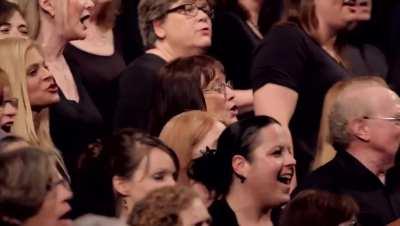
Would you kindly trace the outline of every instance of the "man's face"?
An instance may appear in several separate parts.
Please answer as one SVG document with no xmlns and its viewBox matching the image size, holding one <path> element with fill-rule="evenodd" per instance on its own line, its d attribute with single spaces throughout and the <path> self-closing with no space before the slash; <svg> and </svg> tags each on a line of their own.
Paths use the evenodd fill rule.
<svg viewBox="0 0 400 226">
<path fill-rule="evenodd" d="M 378 151 L 383 154 L 389 159 L 393 159 L 400 145 L 400 100 L 398 96 L 392 91 L 388 89 L 383 87 L 378 87 L 370 94 L 375 96 L 377 98 L 373 98 L 376 103 L 373 103 L 374 109 L 371 109 L 374 113 L 366 117 L 366 122 L 368 127 L 369 139 L 369 144 L 371 148 Z"/>
</svg>

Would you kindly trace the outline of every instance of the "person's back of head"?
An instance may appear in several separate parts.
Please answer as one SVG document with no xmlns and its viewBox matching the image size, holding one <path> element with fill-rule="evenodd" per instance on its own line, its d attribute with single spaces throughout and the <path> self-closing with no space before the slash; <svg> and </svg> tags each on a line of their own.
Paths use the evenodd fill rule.
<svg viewBox="0 0 400 226">
<path fill-rule="evenodd" d="M 150 193 L 144 198 L 136 204 L 128 220 L 128 224 L 132 226 L 179 226 L 200 225 L 204 225 L 208 226 L 211 221 L 206 208 L 196 193 L 189 188 L 182 186 L 170 186 L 155 190 Z"/>
<path fill-rule="evenodd" d="M 345 222 L 349 222 L 349 224 L 343 224 L 346 225 L 355 225 L 356 221 L 356 217 L 359 211 L 358 205 L 356 203 L 350 196 L 335 194 L 323 191 L 313 190 L 306 190 L 301 192 L 287 204 L 282 214 L 280 221 L 280 226 L 337 226 Z"/>
</svg>

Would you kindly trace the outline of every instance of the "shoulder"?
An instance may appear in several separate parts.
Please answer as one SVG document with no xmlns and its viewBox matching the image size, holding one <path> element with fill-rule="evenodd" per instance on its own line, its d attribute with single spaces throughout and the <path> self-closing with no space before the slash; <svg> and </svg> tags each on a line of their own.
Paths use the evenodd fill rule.
<svg viewBox="0 0 400 226">
<path fill-rule="evenodd" d="M 125 70 L 121 72 L 120 79 L 123 81 L 133 76 L 135 77 L 139 76 L 141 77 L 152 76 L 157 73 L 160 68 L 167 62 L 163 60 L 163 59 L 153 54 L 143 54 L 143 55 L 137 58 L 130 64 L 129 64 Z"/>
</svg>

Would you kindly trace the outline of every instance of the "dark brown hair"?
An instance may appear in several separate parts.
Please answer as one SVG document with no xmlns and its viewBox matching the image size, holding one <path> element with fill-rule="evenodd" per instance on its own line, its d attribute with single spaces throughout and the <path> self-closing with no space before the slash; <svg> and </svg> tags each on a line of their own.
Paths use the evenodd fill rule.
<svg viewBox="0 0 400 226">
<path fill-rule="evenodd" d="M 158 136 L 161 130 L 168 120 L 169 120 L 174 116 L 186 111 L 193 110 L 206 110 L 206 105 L 202 90 L 215 78 L 217 69 L 223 71 L 223 65 L 213 58 L 203 55 L 179 58 L 163 66 L 158 74 L 153 88 L 154 92 L 152 99 L 152 103 L 150 117 L 149 130 L 152 135 Z"/>
<path fill-rule="evenodd" d="M 315 33 L 318 26 L 318 21 L 315 10 L 315 0 L 284 0 L 284 12 L 282 22 L 288 22 L 295 23 L 299 25 L 310 35 L 315 38 L 318 38 Z"/>
<path fill-rule="evenodd" d="M 353 217 L 357 216 L 359 209 L 357 203 L 349 196 L 331 193 L 324 191 L 310 190 L 306 190 L 301 192 L 292 200 L 286 206 L 281 217 L 281 226 L 305 226 L 303 225 L 312 226 L 336 226 L 343 222 L 348 221 Z"/>
<path fill-rule="evenodd" d="M 13 13 L 17 12 L 21 14 L 22 16 L 22 13 L 18 6 L 18 5 L 15 4 L 7 1 L 8 0 L 0 0 L 0 24 L 4 24 L 5 23 L 12 17 Z"/>
</svg>

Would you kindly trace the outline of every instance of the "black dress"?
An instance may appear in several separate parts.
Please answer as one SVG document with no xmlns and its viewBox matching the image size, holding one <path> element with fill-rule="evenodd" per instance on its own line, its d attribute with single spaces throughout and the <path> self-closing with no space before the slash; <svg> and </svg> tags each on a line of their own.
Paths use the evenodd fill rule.
<svg viewBox="0 0 400 226">
<path fill-rule="evenodd" d="M 75 81 L 80 99 L 78 102 L 67 100 L 61 90 L 59 91 L 60 101 L 56 104 L 50 107 L 50 131 L 53 141 L 62 154 L 68 169 L 73 177 L 77 167 L 78 160 L 81 154 L 88 149 L 88 145 L 94 142 L 101 136 L 100 132 L 103 125 L 103 121 L 101 115 L 98 111 L 92 100 L 85 89 L 80 79 L 76 76 L 74 76 Z M 72 74 L 75 71 L 71 68 Z"/>
<path fill-rule="evenodd" d="M 114 37 L 115 42 L 114 43 L 115 49 L 113 54 L 109 56 L 104 56 L 92 54 L 84 51 L 72 45 L 68 44 L 64 51 L 64 56 L 70 67 L 74 71 L 74 75 L 82 80 L 82 82 L 98 110 L 101 114 L 104 121 L 105 128 L 104 133 L 106 135 L 110 134 L 112 130 L 112 121 L 116 103 L 117 89 L 117 79 L 119 74 L 126 66 L 121 53 L 120 43 L 117 43 L 117 37 Z"/>
<path fill-rule="evenodd" d="M 293 23 L 288 23 L 276 26 L 267 34 L 255 53 L 254 63 L 252 69 L 253 88 L 255 92 L 266 84 L 271 83 L 286 87 L 295 91 L 298 95 L 298 99 L 295 111 L 289 125 L 293 138 L 295 154 L 297 161 L 297 168 L 298 178 L 300 181 L 308 171 L 310 163 L 313 158 L 318 134 L 323 102 L 325 94 L 330 87 L 336 82 L 343 79 L 351 77 L 351 72 L 349 71 L 326 53 L 315 40 L 309 36 L 297 25 Z"/>
<path fill-rule="evenodd" d="M 146 53 L 133 61 L 121 74 L 119 81 L 119 92 L 116 110 L 114 118 L 115 125 L 115 129 L 124 128 L 135 128 L 143 130 L 148 130 L 152 96 L 154 79 L 155 79 L 156 75 L 161 67 L 166 64 L 166 61 L 156 55 L 152 54 Z"/>
</svg>

